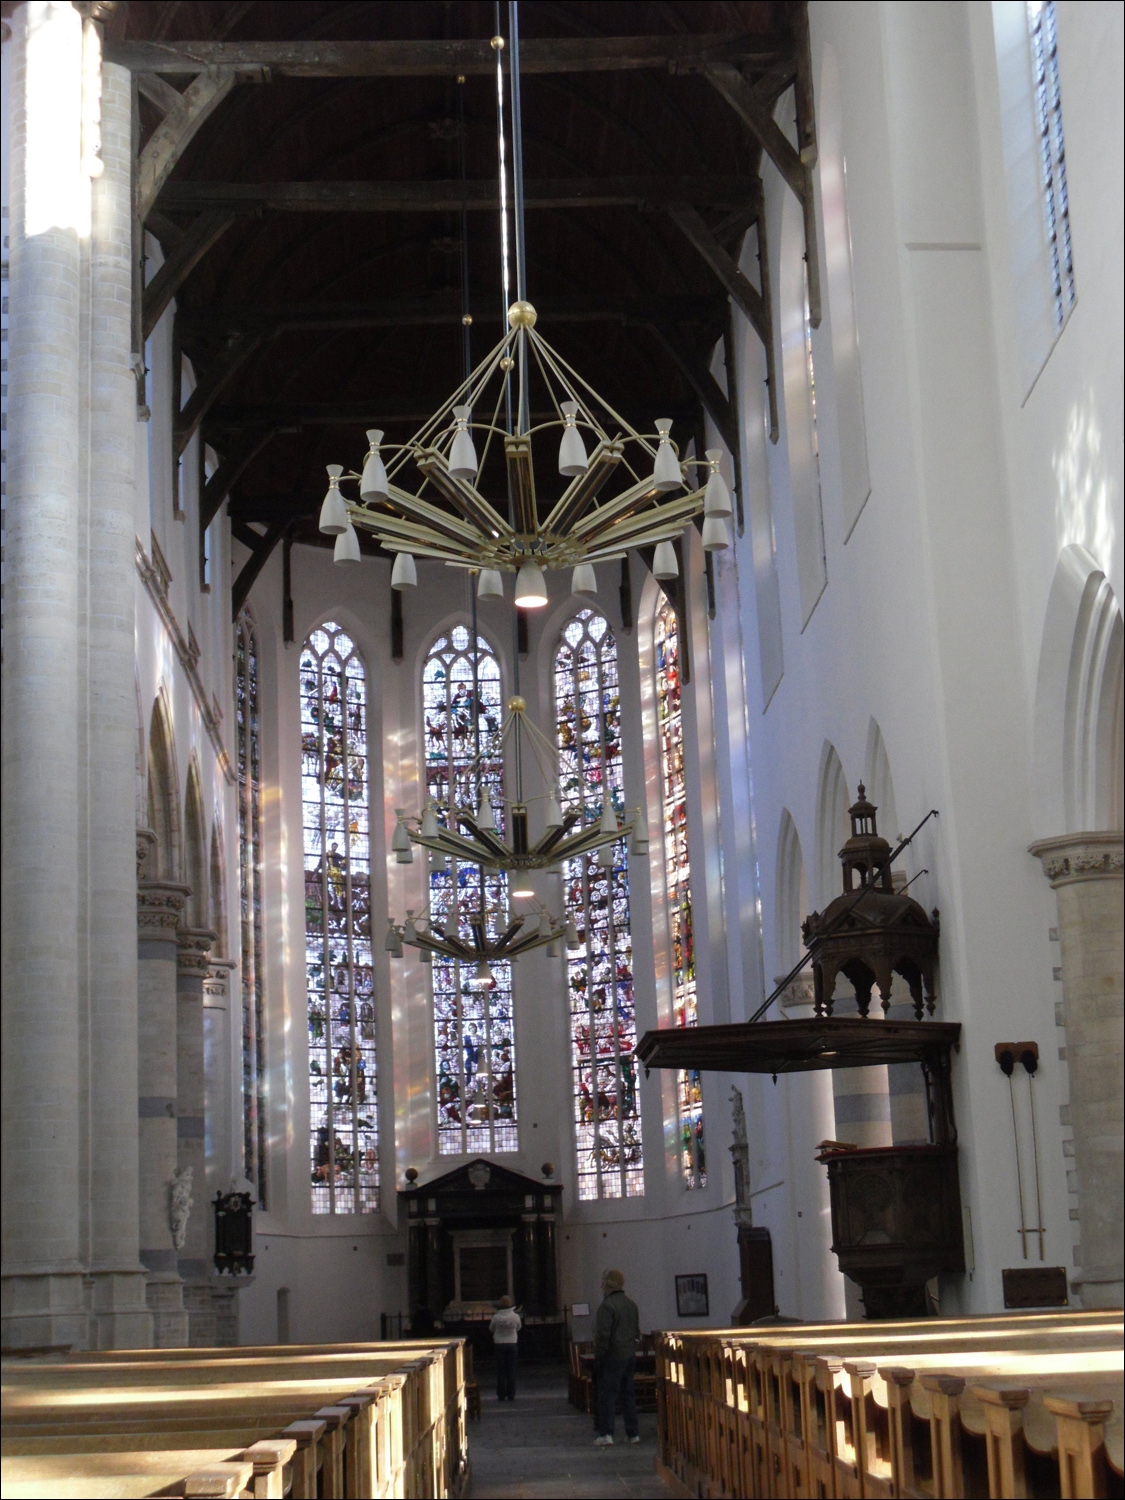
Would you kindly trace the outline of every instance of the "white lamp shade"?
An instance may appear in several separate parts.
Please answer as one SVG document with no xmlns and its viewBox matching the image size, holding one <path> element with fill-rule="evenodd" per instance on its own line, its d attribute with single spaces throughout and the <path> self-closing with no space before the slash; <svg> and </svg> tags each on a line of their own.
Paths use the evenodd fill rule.
<svg viewBox="0 0 1125 1500">
<path fill-rule="evenodd" d="M 713 515 L 705 515 L 702 533 L 702 545 L 705 551 L 712 552 L 726 549 L 729 545 L 729 539 L 727 523 L 721 516 Z"/>
<path fill-rule="evenodd" d="M 635 857 L 647 857 L 649 853 L 649 839 L 642 833 L 638 827 L 634 834 L 631 844 L 631 854 Z"/>
<path fill-rule="evenodd" d="M 482 959 L 477 964 L 474 971 L 474 983 L 479 986 L 484 987 L 490 985 L 493 980 L 493 975 L 486 960 Z"/>
<path fill-rule="evenodd" d="M 559 958 L 559 947 L 557 941 L 553 941 L 546 946 L 546 956 L 549 958 Z"/>
<path fill-rule="evenodd" d="M 568 918 L 565 930 L 565 940 L 568 947 L 571 948 L 577 947 L 579 943 L 579 939 L 576 926 L 572 918 Z"/>
<path fill-rule="evenodd" d="M 363 467 L 360 488 L 361 498 L 366 501 L 375 500 L 389 500 L 388 481 L 385 466 L 378 451 L 383 435 L 383 430 L 368 430 L 367 435 L 371 446 Z"/>
<path fill-rule="evenodd" d="M 611 801 L 607 801 L 604 805 L 600 821 L 600 831 L 604 834 L 616 834 L 618 830 L 618 822 L 616 812 Z"/>
<path fill-rule="evenodd" d="M 597 593 L 597 583 L 595 571 L 593 565 L 588 563 L 580 563 L 574 567 L 572 578 L 572 594 L 589 598 L 595 598 Z"/>
<path fill-rule="evenodd" d="M 394 923 L 390 921 L 384 945 L 385 950 L 395 956 L 401 956 L 401 937 Z"/>
<path fill-rule="evenodd" d="M 537 608 L 545 606 L 548 601 L 547 589 L 541 569 L 533 559 L 528 558 L 522 563 L 518 572 L 515 594 L 515 604 L 522 608 Z"/>
<path fill-rule="evenodd" d="M 471 416 L 471 408 L 464 406 L 453 407 L 453 414 L 458 424 L 452 443 L 449 460 L 450 473 L 457 477 L 471 481 L 475 479 L 479 465 L 471 434 L 467 431 L 467 424 Z"/>
<path fill-rule="evenodd" d="M 419 962 L 426 965 L 432 964 L 432 952 L 424 947 L 419 950 Z"/>
<path fill-rule="evenodd" d="M 657 419 L 655 424 L 660 436 L 660 440 L 655 458 L 653 480 L 654 487 L 663 492 L 680 488 L 682 484 L 682 476 L 678 458 L 668 436 L 672 424 L 671 419 Z"/>
<path fill-rule="evenodd" d="M 557 791 L 552 791 L 548 796 L 546 804 L 546 811 L 545 826 L 548 832 L 563 827 L 563 818 L 558 798 Z"/>
<path fill-rule="evenodd" d="M 396 823 L 391 844 L 392 850 L 397 853 L 411 850 L 411 843 L 407 827 L 401 816 Z"/>
<path fill-rule="evenodd" d="M 496 827 L 493 809 L 487 791 L 482 791 L 476 822 L 478 827 L 484 830 L 494 831 Z"/>
<path fill-rule="evenodd" d="M 359 563 L 361 559 L 361 553 L 357 533 L 349 521 L 344 531 L 337 535 L 334 547 L 334 562 L 338 564 L 352 564 Z"/>
<path fill-rule="evenodd" d="M 498 569 L 483 568 L 479 575 L 477 589 L 477 596 L 479 600 L 490 599 L 502 599 L 504 595 L 502 576 Z"/>
<path fill-rule="evenodd" d="M 667 580 L 679 576 L 679 567 L 674 547 L 671 541 L 663 540 L 656 545 L 654 553 L 653 566 L 653 574 L 657 580 Z"/>
<path fill-rule="evenodd" d="M 595 862 L 602 868 L 608 870 L 613 868 L 615 856 L 613 845 L 605 845 L 598 850 L 595 856 Z"/>
<path fill-rule="evenodd" d="M 446 937 L 454 938 L 458 937 L 460 929 L 460 913 L 458 905 L 455 903 L 449 908 L 444 925 L 444 933 Z"/>
<path fill-rule="evenodd" d="M 398 590 L 417 586 L 416 566 L 412 554 L 401 552 L 396 555 L 391 574 L 391 588 Z"/>
<path fill-rule="evenodd" d="M 716 467 L 711 470 L 707 480 L 704 499 L 704 516 L 728 516 L 732 514 L 732 507 L 730 493 L 725 481 Z M 721 457 L 721 450 L 707 450 L 706 455 L 709 461 L 716 464 Z"/>
<path fill-rule="evenodd" d="M 342 470 L 342 466 L 332 464 L 329 468 L 330 473 L 336 471 L 333 475 L 333 481 L 323 500 L 319 520 L 319 529 L 324 535 L 339 535 L 346 531 L 350 523 L 346 505 L 335 481 Z"/>
<path fill-rule="evenodd" d="M 561 409 L 567 421 L 563 432 L 560 445 L 559 472 L 565 477 L 573 478 L 585 472 L 588 466 L 587 457 L 583 440 L 573 421 L 579 409 L 577 402 L 571 400 L 561 403 Z"/>
<path fill-rule="evenodd" d="M 437 838 L 440 833 L 440 827 L 432 801 L 425 806 L 421 827 L 421 834 L 423 838 L 432 839 Z"/>
</svg>

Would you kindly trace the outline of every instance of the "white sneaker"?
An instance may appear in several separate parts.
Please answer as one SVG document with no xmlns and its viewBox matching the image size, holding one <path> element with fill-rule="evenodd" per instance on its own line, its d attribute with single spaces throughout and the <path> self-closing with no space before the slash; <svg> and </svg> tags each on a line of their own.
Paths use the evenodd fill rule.
<svg viewBox="0 0 1125 1500">
<path fill-rule="evenodd" d="M 628 1441 L 629 1445 L 638 1445 L 641 1440 L 639 1435 L 629 1436 Z"/>
<path fill-rule="evenodd" d="M 599 1435 L 593 1440 L 594 1446 L 612 1446 L 614 1442 L 613 1436 L 608 1435 Z"/>
</svg>

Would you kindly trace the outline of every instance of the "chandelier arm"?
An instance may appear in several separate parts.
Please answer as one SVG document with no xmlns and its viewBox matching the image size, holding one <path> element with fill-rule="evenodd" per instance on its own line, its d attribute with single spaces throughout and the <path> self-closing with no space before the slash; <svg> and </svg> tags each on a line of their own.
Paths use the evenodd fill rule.
<svg viewBox="0 0 1125 1500">
<path fill-rule="evenodd" d="M 511 374 L 511 367 L 503 373 L 492 415 L 492 419 L 488 429 L 488 433 L 478 469 L 478 473 L 483 471 L 494 435 L 505 430 L 499 426 L 500 407 L 510 386 Z M 510 330 L 505 339 L 506 352 L 510 352 L 507 348 L 516 330 Z"/>
<path fill-rule="evenodd" d="M 388 477 L 399 472 L 414 450 L 422 446 L 428 437 L 439 428 L 454 405 L 462 404 L 462 398 L 468 393 L 470 398 L 467 404 L 472 404 L 472 394 L 478 394 L 492 374 L 507 345 L 510 335 L 506 333 L 462 382 L 442 406 L 436 410 L 408 441 L 397 452 L 397 456 L 388 466 Z M 481 379 L 475 388 L 473 383 L 479 375 Z"/>
<path fill-rule="evenodd" d="M 622 460 L 624 449 L 622 439 L 600 441 L 591 457 L 586 470 L 571 481 L 541 527 L 542 533 L 565 532 L 595 501 L 598 494 Z"/>
<path fill-rule="evenodd" d="M 460 820 L 462 824 L 468 827 L 481 846 L 494 857 L 504 859 L 511 854 L 510 849 L 495 835 L 488 830 L 481 830 L 473 820 L 462 814 Z"/>
<path fill-rule="evenodd" d="M 603 441 L 609 441 L 608 433 L 597 416 L 591 402 L 582 398 L 567 377 L 566 368 L 544 337 L 531 329 L 530 333 L 533 347 L 541 368 L 545 362 L 570 399 L 574 400 L 586 414 L 589 424 Z M 601 408 L 620 422 L 604 400 L 592 387 L 585 386 Z M 550 390 L 550 380 L 544 371 L 544 378 Z M 631 434 L 632 430 L 626 422 L 624 425 Z"/>
<path fill-rule="evenodd" d="M 450 535 L 460 537 L 467 541 L 476 540 L 479 530 L 427 501 L 422 500 L 417 496 L 396 486 L 388 486 L 391 504 L 396 506 L 409 518 L 413 515 L 432 525 L 437 529 L 445 528 Z"/>
<path fill-rule="evenodd" d="M 579 813 L 567 813 L 564 818 L 564 822 L 561 828 L 549 830 L 529 852 L 530 858 L 535 859 L 540 859 L 551 853 L 562 840 L 566 837 L 570 830 L 579 820 Z"/>
<path fill-rule="evenodd" d="M 592 537 L 588 545 L 588 552 L 614 551 L 620 552 L 679 534 L 701 509 L 701 502 L 693 497 L 691 503 L 669 509 L 660 514 L 633 516 L 607 527 L 603 534 Z"/>
<path fill-rule="evenodd" d="M 585 548 L 587 544 L 587 537 L 628 516 L 647 505 L 662 492 L 656 489 L 650 475 L 638 481 L 609 501 L 574 521 L 570 528 L 570 536 Z"/>
<path fill-rule="evenodd" d="M 652 447 L 648 439 L 642 435 L 625 419 L 566 361 L 552 349 L 541 336 L 536 335 L 540 343 L 544 346 L 553 363 L 573 377 L 598 403 L 621 428 L 632 438 L 637 441 L 655 458 L 656 449 Z"/>
<path fill-rule="evenodd" d="M 464 547 L 465 541 L 442 530 L 433 529 L 405 518 L 396 517 L 372 518 L 376 523 L 368 526 L 364 516 L 352 514 L 351 520 L 373 531 L 378 530 L 393 541 L 408 543 L 416 541 L 425 547 L 447 552 L 452 556 L 462 556 L 463 552 L 455 550 L 458 546 Z"/>
<path fill-rule="evenodd" d="M 434 448 L 419 451 L 416 460 L 419 470 L 433 481 L 434 487 L 476 526 L 486 541 L 492 541 L 497 534 L 510 542 L 516 537 L 507 520 L 500 515 L 472 484 L 451 474 L 445 457 Z"/>
</svg>

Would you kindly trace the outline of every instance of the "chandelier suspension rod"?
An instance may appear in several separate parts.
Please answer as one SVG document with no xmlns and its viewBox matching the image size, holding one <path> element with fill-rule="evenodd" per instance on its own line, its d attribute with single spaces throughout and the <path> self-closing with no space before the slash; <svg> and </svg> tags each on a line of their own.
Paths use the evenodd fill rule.
<svg viewBox="0 0 1125 1500">
<path fill-rule="evenodd" d="M 526 274 L 524 194 L 519 48 L 518 0 L 508 0 L 510 62 L 514 205 L 514 232 L 517 287 L 517 300 L 524 301 L 527 295 Z M 521 330 L 519 340 L 519 386 L 518 433 L 526 433 L 530 425 L 527 361 L 527 331 Z"/>
</svg>

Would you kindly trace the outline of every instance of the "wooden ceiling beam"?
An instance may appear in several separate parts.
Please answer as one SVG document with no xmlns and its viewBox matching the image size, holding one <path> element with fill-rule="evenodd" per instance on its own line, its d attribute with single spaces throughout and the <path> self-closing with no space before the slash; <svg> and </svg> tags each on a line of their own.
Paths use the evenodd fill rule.
<svg viewBox="0 0 1125 1500">
<path fill-rule="evenodd" d="M 229 213 L 278 212 L 425 212 L 498 211 L 500 190 L 494 179 L 456 180 L 442 181 L 333 182 L 329 181 L 255 183 L 177 181 L 168 183 L 161 195 L 161 208 L 166 212 L 223 210 Z M 684 176 L 579 177 L 528 181 L 523 199 L 527 209 L 562 209 L 610 207 L 661 208 L 676 202 L 713 207 L 740 208 L 747 205 L 756 190 L 756 178 L 700 175 Z"/>
<path fill-rule="evenodd" d="M 242 332 L 272 333 L 295 330 L 348 329 L 460 323 L 463 302 L 458 291 L 446 294 L 388 297 L 362 302 L 326 302 L 310 301 L 257 306 L 208 307 L 181 311 L 177 316 L 187 338 Z M 726 301 L 725 292 L 706 296 L 678 296 L 649 299 L 578 295 L 545 298 L 538 301 L 540 323 L 618 322 L 626 325 L 648 322 L 657 306 L 662 321 L 714 324 L 721 322 Z M 470 302 L 470 313 L 475 319 L 500 321 L 498 293 L 489 297 L 479 296 Z"/>
<path fill-rule="evenodd" d="M 168 76 L 199 75 L 215 70 L 228 74 L 302 78 L 495 76 L 496 56 L 486 38 L 463 40 L 287 40 L 231 42 L 199 41 L 106 41 L 106 60 L 139 72 Z M 773 67 L 783 54 L 742 33 L 714 33 L 693 35 L 539 38 L 520 39 L 520 70 L 523 75 L 654 70 L 669 73 L 698 73 L 713 59 L 763 71 Z"/>
<path fill-rule="evenodd" d="M 276 520 L 270 524 L 266 532 L 255 545 L 232 585 L 232 620 L 236 620 L 255 582 L 278 543 L 282 540 L 288 524 L 287 520 Z"/>
<path fill-rule="evenodd" d="M 224 209 L 207 209 L 201 212 L 170 248 L 168 255 L 144 290 L 142 302 L 142 337 L 147 340 L 167 307 L 196 266 L 236 220 L 236 215 Z"/>
</svg>

